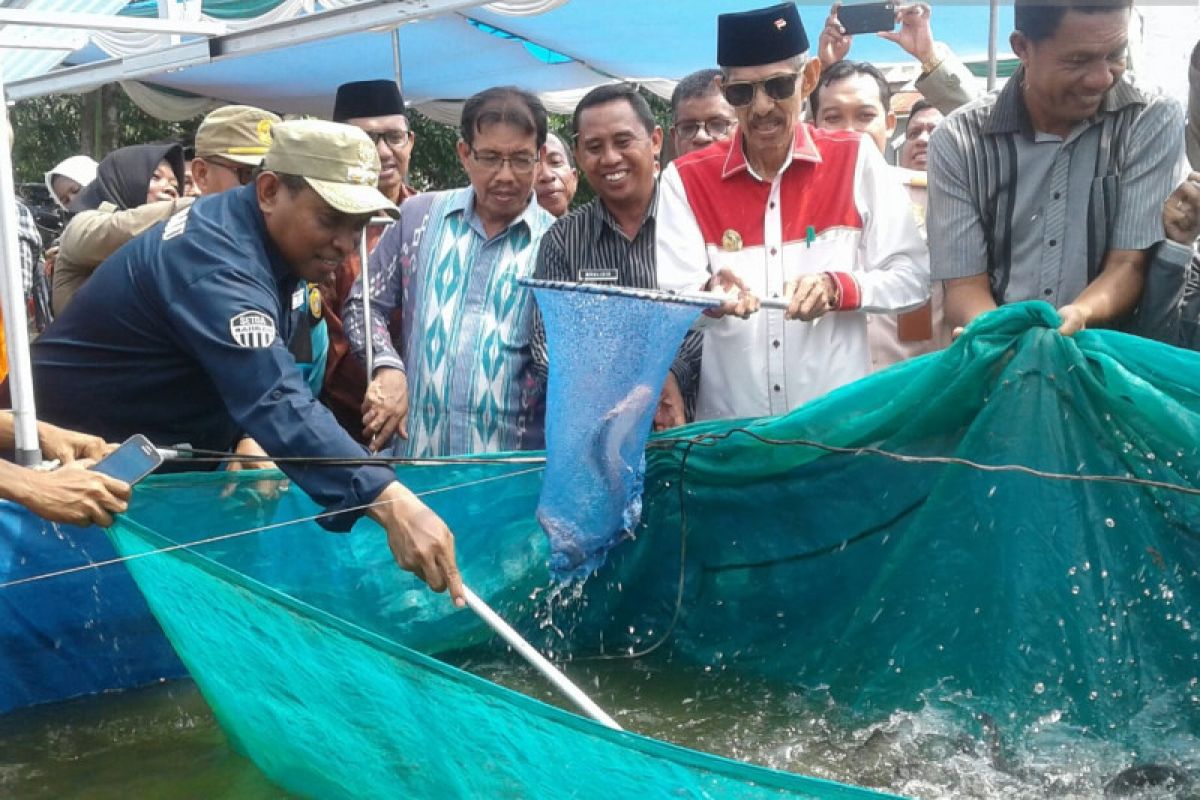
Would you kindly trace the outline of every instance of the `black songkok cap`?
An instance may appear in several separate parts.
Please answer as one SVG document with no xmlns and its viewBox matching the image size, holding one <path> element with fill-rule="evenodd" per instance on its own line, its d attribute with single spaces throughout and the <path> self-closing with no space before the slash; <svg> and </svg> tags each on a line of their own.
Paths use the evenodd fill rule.
<svg viewBox="0 0 1200 800">
<path fill-rule="evenodd" d="M 794 2 L 784 2 L 770 7 L 742 12 L 722 14 L 718 16 L 718 45 L 717 64 L 723 67 L 741 67 L 760 66 L 785 60 L 809 50 L 809 42 Z"/>
<path fill-rule="evenodd" d="M 354 118 L 385 116 L 406 113 L 402 96 L 394 80 L 369 80 L 342 84 L 337 91 L 332 121 L 339 122 Z"/>
</svg>

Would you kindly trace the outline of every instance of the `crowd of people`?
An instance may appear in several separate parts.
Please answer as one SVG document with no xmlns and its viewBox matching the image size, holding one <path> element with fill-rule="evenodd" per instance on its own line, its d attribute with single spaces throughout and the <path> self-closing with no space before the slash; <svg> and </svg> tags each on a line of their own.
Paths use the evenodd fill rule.
<svg viewBox="0 0 1200 800">
<path fill-rule="evenodd" d="M 359 81 L 339 87 L 330 121 L 282 119 L 246 105 L 220 108 L 203 120 L 189 160 L 179 145 L 134 145 L 111 153 L 98 164 L 69 158 L 45 176 L 55 198 L 75 212 L 55 252 L 31 255 L 25 277 L 32 298 L 40 276 L 49 287 L 49 322 L 31 347 L 38 409 L 49 422 L 114 441 L 142 432 L 155 443 L 236 452 L 280 467 L 329 511 L 322 524 L 343 531 L 364 511 L 381 522 L 400 565 L 462 599 L 451 535 L 441 520 L 382 466 L 306 463 L 304 457 L 431 457 L 543 447 L 549 352 L 535 300 L 517 281 L 526 277 L 649 289 L 714 292 L 722 304 L 702 316 L 676 353 L 654 420 L 660 430 L 693 420 L 779 414 L 899 360 L 946 347 L 974 317 L 1003 304 L 1042 299 L 1057 308 L 1064 336 L 1086 327 L 1115 327 L 1189 348 L 1200 344 L 1200 162 L 1200 43 L 1190 59 L 1191 109 L 1134 81 L 1126 71 L 1130 0 L 1072 0 L 1050 4 L 1017 0 L 1011 43 L 1021 65 L 1000 92 L 984 94 L 963 62 L 933 37 L 929 5 L 898 5 L 895 31 L 883 33 L 920 63 L 919 94 L 901 130 L 888 79 L 872 64 L 848 60 L 853 46 L 833 6 L 813 48 L 793 3 L 719 16 L 715 67 L 683 77 L 671 97 L 671 125 L 665 134 L 637 86 L 604 84 L 585 95 L 572 114 L 570 142 L 552 134 L 540 99 L 517 86 L 499 86 L 470 97 L 463 106 L 457 151 L 468 184 L 417 193 L 405 180 L 416 141 L 399 88 L 390 80 Z M 94 522 L 121 508 L 128 488 L 103 483 Z M 581 172 L 596 197 L 571 209 Z M 367 282 L 357 253 L 364 235 L 370 256 Z M 761 308 L 768 297 L 787 309 Z"/>
</svg>

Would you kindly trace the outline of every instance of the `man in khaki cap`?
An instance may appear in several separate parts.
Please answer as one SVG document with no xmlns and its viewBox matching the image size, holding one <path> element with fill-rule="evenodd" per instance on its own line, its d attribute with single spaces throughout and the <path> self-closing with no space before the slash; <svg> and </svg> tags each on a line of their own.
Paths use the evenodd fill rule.
<svg viewBox="0 0 1200 800">
<path fill-rule="evenodd" d="M 247 184 L 251 180 L 253 169 L 259 165 L 271 144 L 271 131 L 273 126 L 281 121 L 280 117 L 270 112 L 251 106 L 231 105 L 214 110 L 202 122 L 195 136 L 195 157 L 192 163 L 193 178 L 202 195 L 221 192 Z"/>
<path fill-rule="evenodd" d="M 306 457 L 358 460 L 368 455 L 312 396 L 286 346 L 293 318 L 289 311 L 302 281 L 320 282 L 356 247 L 366 221 L 377 211 L 395 215 L 398 209 L 376 189 L 380 163 L 372 141 L 358 128 L 315 120 L 277 123 L 262 168 L 250 185 L 199 200 L 116 253 L 37 342 L 33 355 L 39 408 L 47 419 L 118 441 L 140 431 L 161 447 L 185 441 L 199 449 L 228 450 L 243 433 L 255 439 L 310 496 L 328 510 L 319 521 L 330 530 L 347 530 L 364 510 L 385 528 L 395 560 L 439 591 L 448 587 L 457 604 L 464 600 L 454 556 L 453 537 L 443 522 L 383 466 L 288 461 Z"/>
</svg>

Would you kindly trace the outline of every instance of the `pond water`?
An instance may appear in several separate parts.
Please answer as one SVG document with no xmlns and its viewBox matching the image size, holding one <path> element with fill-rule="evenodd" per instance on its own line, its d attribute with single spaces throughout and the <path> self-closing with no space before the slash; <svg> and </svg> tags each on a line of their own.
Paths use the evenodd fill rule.
<svg viewBox="0 0 1200 800">
<path fill-rule="evenodd" d="M 1119 749 L 1047 718 L 1016 736 L 990 719 L 965 730 L 962 709 L 948 698 L 931 698 L 920 711 L 895 713 L 885 720 L 866 723 L 848 718 L 821 688 L 801 693 L 718 670 L 692 670 L 646 661 L 576 661 L 569 665 L 571 677 L 625 728 L 683 745 L 767 766 L 924 798 L 1200 798 L 1200 743 L 1187 732 L 1178 698 L 1166 697 L 1135 723 L 1163 750 L 1177 755 L 1168 761 L 1145 761 L 1138 752 Z M 192 681 L 178 682 L 25 710 L 0 717 L 0 798 L 221 798 L 249 800 L 290 797 L 233 750 Z M 556 705 L 564 703 L 545 681 L 510 653 L 490 648 L 456 654 L 448 660 L 477 674 Z"/>
</svg>

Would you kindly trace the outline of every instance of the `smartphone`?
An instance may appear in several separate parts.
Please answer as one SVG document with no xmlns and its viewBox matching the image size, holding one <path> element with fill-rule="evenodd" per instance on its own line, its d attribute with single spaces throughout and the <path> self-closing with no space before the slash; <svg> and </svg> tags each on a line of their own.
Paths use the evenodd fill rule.
<svg viewBox="0 0 1200 800">
<path fill-rule="evenodd" d="M 851 35 L 894 30 L 896 25 L 896 8 L 894 3 L 888 2 L 870 3 L 840 6 L 837 12 L 838 19 L 847 35 Z"/>
<path fill-rule="evenodd" d="M 149 440 L 141 434 L 134 434 L 114 451 L 92 466 L 91 469 L 114 477 L 132 486 L 154 471 L 163 461 L 163 457 Z"/>
</svg>

